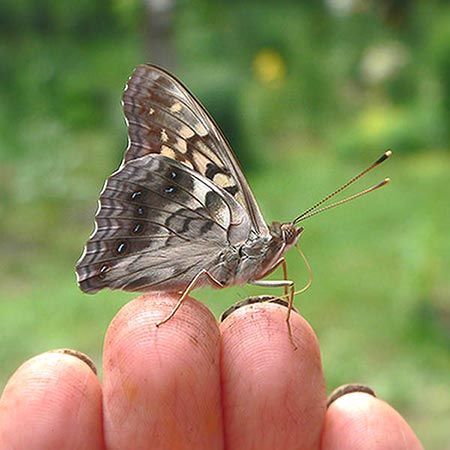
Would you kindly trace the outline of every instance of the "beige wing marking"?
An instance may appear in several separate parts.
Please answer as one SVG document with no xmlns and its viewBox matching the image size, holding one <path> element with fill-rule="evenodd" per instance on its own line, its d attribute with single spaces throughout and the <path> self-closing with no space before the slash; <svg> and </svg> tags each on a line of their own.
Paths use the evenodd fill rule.
<svg viewBox="0 0 450 450">
<path fill-rule="evenodd" d="M 162 145 L 161 148 L 161 154 L 172 159 L 177 159 L 177 153 L 171 148 L 165 145 Z"/>
<path fill-rule="evenodd" d="M 164 109 L 155 104 L 151 107 L 127 100 L 124 105 L 129 115 L 129 131 L 131 143 L 131 147 L 135 146 L 140 147 L 147 153 L 161 153 L 168 157 L 175 159 L 190 167 L 196 168 L 203 176 L 206 164 L 213 163 L 223 168 L 223 163 L 214 151 L 196 134 L 192 128 L 174 115 L 169 113 L 169 109 Z M 141 112 L 146 108 L 153 108 L 152 121 L 142 119 L 143 115 L 135 115 L 133 111 Z M 175 110 L 180 112 L 186 107 L 179 102 Z"/>
<path fill-rule="evenodd" d="M 217 173 L 212 179 L 213 182 L 219 186 L 223 187 L 224 188 L 230 188 L 235 185 L 234 184 L 233 178 L 229 175 L 222 173 Z"/>
<path fill-rule="evenodd" d="M 182 110 L 182 106 L 181 102 L 177 101 L 174 101 L 170 108 L 170 111 L 176 114 L 177 113 L 178 113 Z"/>
</svg>

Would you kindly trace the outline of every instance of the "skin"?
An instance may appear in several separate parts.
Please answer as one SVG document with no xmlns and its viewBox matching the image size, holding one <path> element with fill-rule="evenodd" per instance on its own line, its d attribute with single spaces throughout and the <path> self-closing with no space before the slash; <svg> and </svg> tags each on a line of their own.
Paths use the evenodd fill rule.
<svg viewBox="0 0 450 450">
<path fill-rule="evenodd" d="M 318 450 L 418 450 L 423 448 L 408 424 L 391 406 L 367 393 L 353 392 L 337 398 L 327 409 L 325 387 L 317 338 L 309 324 L 298 313 L 291 316 L 293 338 L 297 347 L 295 352 L 287 334 L 285 306 L 266 303 L 245 306 L 234 312 L 219 325 L 204 305 L 189 297 L 172 320 L 158 328 L 154 325 L 170 312 L 177 300 L 177 296 L 151 294 L 141 297 L 124 306 L 111 323 L 105 337 L 102 383 L 86 361 L 75 354 L 47 352 L 30 359 L 17 369 L 9 381 L 0 400 L 0 449 L 17 450 L 57 449 L 96 450 L 186 449 L 207 450 L 279 449 Z"/>
</svg>

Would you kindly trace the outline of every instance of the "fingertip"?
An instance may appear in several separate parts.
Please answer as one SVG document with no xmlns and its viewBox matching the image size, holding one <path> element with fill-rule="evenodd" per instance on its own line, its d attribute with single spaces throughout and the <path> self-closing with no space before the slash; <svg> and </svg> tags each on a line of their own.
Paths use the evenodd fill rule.
<svg viewBox="0 0 450 450">
<path fill-rule="evenodd" d="M 142 371 L 144 376 L 146 371 L 154 369 L 156 363 L 160 364 L 163 357 L 165 363 L 177 365 L 188 362 L 192 352 L 197 353 L 215 354 L 218 350 L 220 338 L 216 320 L 206 306 L 192 298 L 186 298 L 182 306 L 169 321 L 158 326 L 161 321 L 170 314 L 178 299 L 179 295 L 165 294 L 142 295 L 124 305 L 112 321 L 105 336 L 104 352 L 105 356 L 103 365 L 104 371 L 108 375 L 119 369 L 132 372 L 135 376 Z"/>
<path fill-rule="evenodd" d="M 290 320 L 295 349 L 289 335 L 286 320 L 287 310 L 283 305 L 265 302 L 247 305 L 236 310 L 225 319 L 220 326 L 222 334 L 222 379 L 226 445 L 232 448 L 298 448 L 298 443 L 302 442 L 304 448 L 318 448 L 326 401 L 320 352 L 316 335 L 305 319 L 296 313 L 292 313 Z"/>
<path fill-rule="evenodd" d="M 322 450 L 360 450 L 372 448 L 374 441 L 377 445 L 376 449 L 409 450 L 424 450 L 416 435 L 402 416 L 387 403 L 366 392 L 351 392 L 334 400 L 327 409 L 322 437 Z"/>
<path fill-rule="evenodd" d="M 280 358 L 289 361 L 293 358 L 308 362 L 308 368 L 316 370 L 320 373 L 319 379 L 322 380 L 322 369 L 320 349 L 317 337 L 311 325 L 297 312 L 291 312 L 290 323 L 292 334 L 291 341 L 286 320 L 287 316 L 287 310 L 284 304 L 264 301 L 259 303 L 252 303 L 235 310 L 223 320 L 220 326 L 223 342 L 228 346 L 229 350 L 238 351 L 242 350 L 256 357 L 262 352 L 270 354 L 270 358 Z M 233 365 L 235 360 L 230 361 Z"/>
<path fill-rule="evenodd" d="M 191 442 L 194 448 L 218 449 L 221 441 L 220 375 L 219 367 L 220 349 L 220 336 L 215 318 L 204 305 L 191 298 L 187 298 L 173 318 L 157 327 L 156 325 L 170 313 L 178 300 L 179 295 L 161 294 L 143 295 L 126 304 L 114 318 L 107 332 L 104 351 L 104 398 L 105 434 L 108 448 L 126 448 L 129 442 L 134 442 L 134 449 L 148 448 L 148 442 L 152 442 L 155 448 L 179 448 L 180 439 Z"/>
<path fill-rule="evenodd" d="M 258 296 L 248 298 L 233 305 L 225 311 L 222 315 L 220 327 L 222 332 L 227 329 L 231 329 L 237 326 L 240 328 L 240 323 L 248 324 L 249 320 L 255 323 L 258 327 L 244 327 L 249 333 L 258 333 L 259 325 L 265 322 L 265 326 L 274 327 L 278 328 L 280 323 L 280 318 L 284 320 L 284 329 L 287 329 L 286 323 L 288 302 L 269 296 Z M 294 309 L 291 310 L 290 320 L 292 331 L 296 330 L 294 334 L 296 339 L 298 339 L 300 344 L 308 340 L 308 349 L 310 344 L 312 344 L 312 349 L 320 358 L 320 352 L 316 335 L 310 324 Z M 283 336 L 279 335 L 283 339 L 287 336 Z M 292 349 L 296 348 L 291 346 Z"/>
<path fill-rule="evenodd" d="M 98 379 L 86 362 L 70 354 L 53 351 L 37 355 L 21 365 L 9 380 L 0 400 L 0 448 L 57 448 L 61 449 L 78 448 L 102 448 L 101 386 Z"/>
</svg>

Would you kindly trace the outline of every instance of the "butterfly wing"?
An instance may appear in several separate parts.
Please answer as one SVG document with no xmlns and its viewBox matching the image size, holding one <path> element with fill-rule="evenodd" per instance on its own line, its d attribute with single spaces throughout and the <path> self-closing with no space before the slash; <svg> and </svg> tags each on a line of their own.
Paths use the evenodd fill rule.
<svg viewBox="0 0 450 450">
<path fill-rule="evenodd" d="M 248 237 L 251 225 L 247 213 L 232 196 L 209 180 L 175 160 L 159 154 L 149 154 L 140 158 L 130 160 L 108 179 L 100 196 L 95 229 L 76 268 L 78 282 L 82 291 L 94 293 L 105 287 L 134 291 L 176 291 L 184 289 L 202 268 L 210 268 L 217 264 L 224 248 L 243 241 Z"/>
<path fill-rule="evenodd" d="M 129 133 L 129 145 L 124 158 L 124 163 L 150 153 L 159 153 L 176 160 L 198 172 L 229 193 L 244 207 L 250 218 L 253 230 L 260 235 L 269 235 L 268 228 L 234 154 L 223 134 L 205 109 L 181 82 L 161 68 L 151 65 L 139 65 L 128 81 L 123 97 L 123 105 Z"/>
</svg>

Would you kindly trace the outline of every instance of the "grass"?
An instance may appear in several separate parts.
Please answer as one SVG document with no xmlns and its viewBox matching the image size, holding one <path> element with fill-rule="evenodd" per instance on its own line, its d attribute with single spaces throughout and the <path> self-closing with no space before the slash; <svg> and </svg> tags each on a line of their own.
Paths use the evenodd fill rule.
<svg viewBox="0 0 450 450">
<path fill-rule="evenodd" d="M 450 405 L 448 394 L 450 366 L 449 345 L 449 286 L 450 248 L 448 238 L 450 219 L 448 212 L 450 157 L 447 153 L 437 151 L 413 155 L 394 154 L 392 160 L 368 178 L 367 185 L 389 175 L 393 181 L 385 190 L 306 222 L 301 245 L 313 267 L 315 280 L 312 288 L 297 300 L 297 305 L 316 331 L 322 346 L 323 361 L 329 391 L 341 383 L 356 381 L 368 384 L 401 412 L 412 425 L 428 449 L 439 448 L 445 442 Z M 76 288 L 73 267 L 90 229 L 96 194 L 102 182 L 96 175 L 80 188 L 85 192 L 74 206 L 58 214 L 58 204 L 52 206 L 53 215 L 41 210 L 43 225 L 39 225 L 39 204 L 33 211 L 36 221 L 18 204 L 14 217 L 17 223 L 26 222 L 21 230 L 25 236 L 35 230 L 22 246 L 5 247 L 6 267 L 1 280 L 0 382 L 2 386 L 20 363 L 35 354 L 57 347 L 73 347 L 89 354 L 101 366 L 102 341 L 107 325 L 119 308 L 132 296 L 119 292 L 103 292 L 93 297 L 84 295 Z M 289 150 L 279 146 L 275 164 L 267 165 L 252 175 L 250 181 L 267 219 L 288 220 L 361 169 L 366 158 L 355 155 L 343 158 L 323 149 L 304 151 L 290 146 Z M 221 291 L 201 290 L 194 295 L 209 305 L 217 316 L 232 302 L 251 294 L 268 292 L 260 288 L 238 287 Z M 288 256 L 290 274 L 300 287 L 305 281 L 305 270 L 298 255 L 293 251 Z M 93 142 L 100 158 L 105 158 L 110 141 Z M 89 171 L 89 161 L 81 160 L 75 172 Z M 50 228 L 44 236 L 35 231 Z"/>
</svg>

